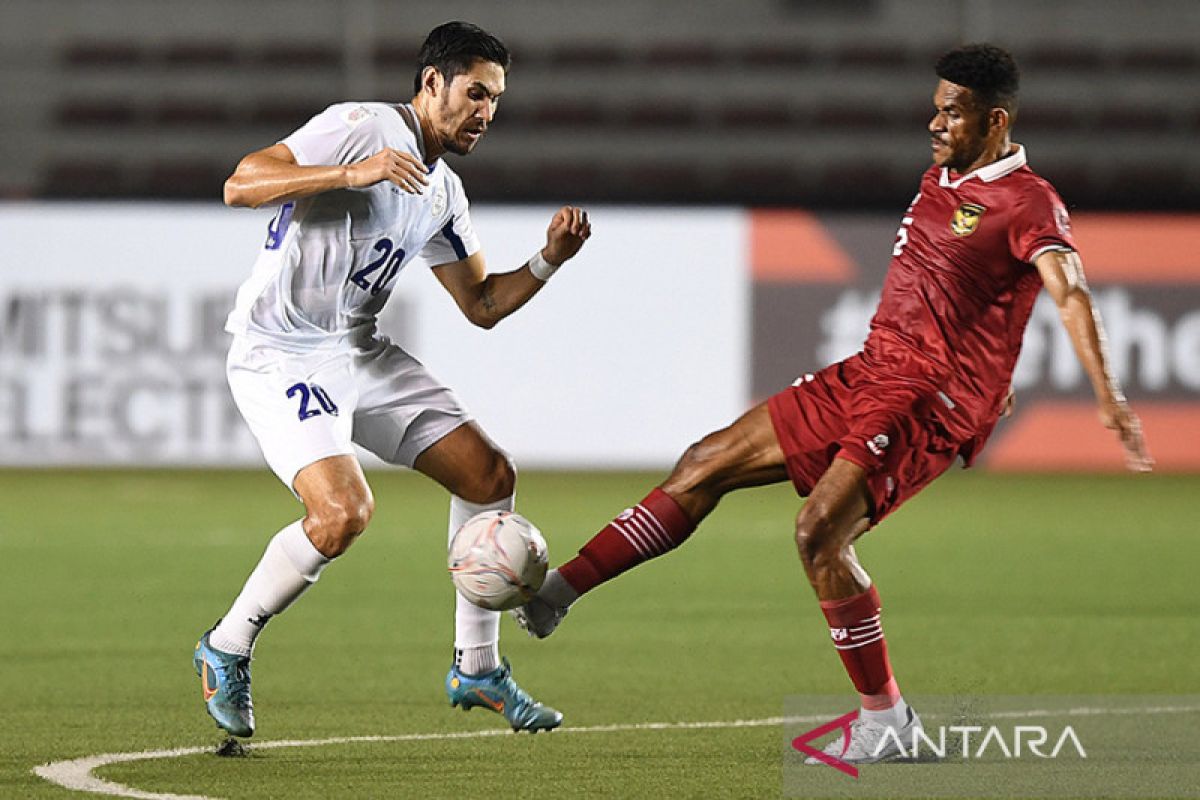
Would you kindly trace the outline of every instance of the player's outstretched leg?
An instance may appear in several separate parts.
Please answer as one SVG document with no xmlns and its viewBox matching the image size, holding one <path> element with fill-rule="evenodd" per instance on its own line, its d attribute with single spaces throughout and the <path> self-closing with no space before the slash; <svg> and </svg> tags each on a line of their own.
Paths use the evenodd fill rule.
<svg viewBox="0 0 1200 800">
<path fill-rule="evenodd" d="M 903 755 L 895 746 L 895 738 L 886 735 L 890 728 L 903 741 L 911 741 L 912 731 L 921 727 L 920 719 L 901 696 L 889 659 L 881 621 L 881 607 L 877 590 L 858 561 L 852 543 L 869 528 L 870 503 L 864 469 L 848 460 L 837 458 L 818 482 L 797 518 L 796 539 L 802 563 L 829 625 L 832 642 L 861 698 L 859 717 L 851 726 L 849 742 L 840 737 L 825 748 L 825 752 L 852 764 L 869 764 Z M 812 757 L 806 763 L 822 763 Z"/>
<path fill-rule="evenodd" d="M 666 554 L 686 541 L 702 519 L 710 513 L 725 493 L 740 488 L 778 482 L 787 479 L 782 451 L 778 443 L 766 404 L 760 404 L 726 428 L 711 434 L 689 447 L 665 482 L 632 507 L 627 508 L 584 545 L 578 556 L 548 574 L 544 585 L 530 602 L 511 612 L 519 624 L 532 635 L 543 639 L 556 629 L 571 606 L 581 595 L 646 561 Z"/>
</svg>

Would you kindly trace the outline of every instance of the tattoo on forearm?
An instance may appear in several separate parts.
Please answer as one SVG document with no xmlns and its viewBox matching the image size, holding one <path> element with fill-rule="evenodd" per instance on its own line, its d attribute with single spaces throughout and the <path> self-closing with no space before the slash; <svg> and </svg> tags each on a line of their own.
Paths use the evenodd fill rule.
<svg viewBox="0 0 1200 800">
<path fill-rule="evenodd" d="M 490 313 L 496 312 L 496 302 L 489 285 L 485 283 L 480 294 L 480 302 L 484 310 Z"/>
</svg>

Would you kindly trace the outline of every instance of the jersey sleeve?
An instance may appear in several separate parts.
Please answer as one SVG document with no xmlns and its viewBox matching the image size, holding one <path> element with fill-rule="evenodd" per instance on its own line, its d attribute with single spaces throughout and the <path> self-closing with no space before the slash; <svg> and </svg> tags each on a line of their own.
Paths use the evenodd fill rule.
<svg viewBox="0 0 1200 800">
<path fill-rule="evenodd" d="M 1009 229 L 1009 250 L 1015 258 L 1026 263 L 1031 263 L 1043 252 L 1054 249 L 1076 250 L 1071 232 L 1068 212 L 1058 194 L 1047 184 L 1039 182 L 1026 191 L 1015 206 Z"/>
<path fill-rule="evenodd" d="M 281 141 L 294 154 L 297 164 L 304 166 L 352 164 L 370 157 L 386 146 L 377 110 L 358 103 L 341 103 L 329 107 L 312 118 L 303 126 Z"/>
<path fill-rule="evenodd" d="M 458 261 L 465 259 L 479 251 L 481 247 L 471 221 L 468 201 L 456 175 L 450 184 L 455 188 L 452 210 L 447 221 L 425 246 L 420 253 L 421 260 L 430 268 Z"/>
</svg>

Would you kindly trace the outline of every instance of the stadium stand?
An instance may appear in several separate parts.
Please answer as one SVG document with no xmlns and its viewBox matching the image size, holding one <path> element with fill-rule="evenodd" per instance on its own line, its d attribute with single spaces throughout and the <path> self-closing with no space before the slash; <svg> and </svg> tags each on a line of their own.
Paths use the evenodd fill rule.
<svg viewBox="0 0 1200 800">
<path fill-rule="evenodd" d="M 930 65 L 938 53 L 985 25 L 966 13 L 979 2 L 866 0 L 837 4 L 751 0 L 737 4 L 666 1 L 649 10 L 637 0 L 618 0 L 572 15 L 548 0 L 506 5 L 502 13 L 482 0 L 470 0 L 473 18 L 507 39 L 515 55 L 511 84 L 484 152 L 456 164 L 477 200 L 532 201 L 569 194 L 579 200 L 812 204 L 891 207 L 909 197 L 921 165 L 932 80 Z M 0 89 L 9 117 L 5 125 L 0 197 L 116 196 L 214 197 L 212 175 L 229 169 L 241 154 L 276 140 L 330 102 L 353 97 L 408 99 L 414 52 L 424 30 L 442 20 L 436 4 L 276 2 L 246 5 L 217 0 L 202 19 L 185 3 L 115 0 L 85 22 L 84 0 L 45 3 L 12 0 L 0 44 L 7 79 Z M 1023 66 L 1025 85 L 1017 129 L 1044 173 L 1058 174 L 1072 206 L 1118 208 L 1132 204 L 1166 208 L 1200 206 L 1200 167 L 1190 155 L 1200 128 L 1199 4 L 1185 0 L 1158 0 L 1153 16 L 1113 0 L 1069 0 L 1055 4 L 1018 0 L 1004 4 L 1003 19 L 1024 21 L 995 28 L 991 38 L 1013 49 Z M 1137 182 L 1153 175 L 1153 191 Z M 868 168 L 853 167 L 869 152 Z"/>
</svg>

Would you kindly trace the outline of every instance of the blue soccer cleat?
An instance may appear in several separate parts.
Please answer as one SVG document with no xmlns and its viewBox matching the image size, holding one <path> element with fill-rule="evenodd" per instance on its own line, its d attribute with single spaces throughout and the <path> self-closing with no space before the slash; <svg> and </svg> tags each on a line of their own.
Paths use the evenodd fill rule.
<svg viewBox="0 0 1200 800">
<path fill-rule="evenodd" d="M 208 714 L 216 721 L 218 726 L 234 736 L 249 737 L 253 735 L 255 724 L 250 688 L 250 658 L 224 652 L 214 648 L 209 644 L 210 629 L 197 642 L 194 654 L 194 666 L 201 681 L 202 692 Z"/>
<path fill-rule="evenodd" d="M 453 665 L 446 677 L 446 691 L 452 706 L 459 706 L 465 711 L 477 706 L 485 707 L 504 716 L 515 731 L 528 731 L 534 733 L 559 727 L 564 716 L 558 711 L 535 701 L 513 681 L 509 661 L 505 658 L 501 666 L 490 672 L 477 676 L 466 676 Z"/>
</svg>

